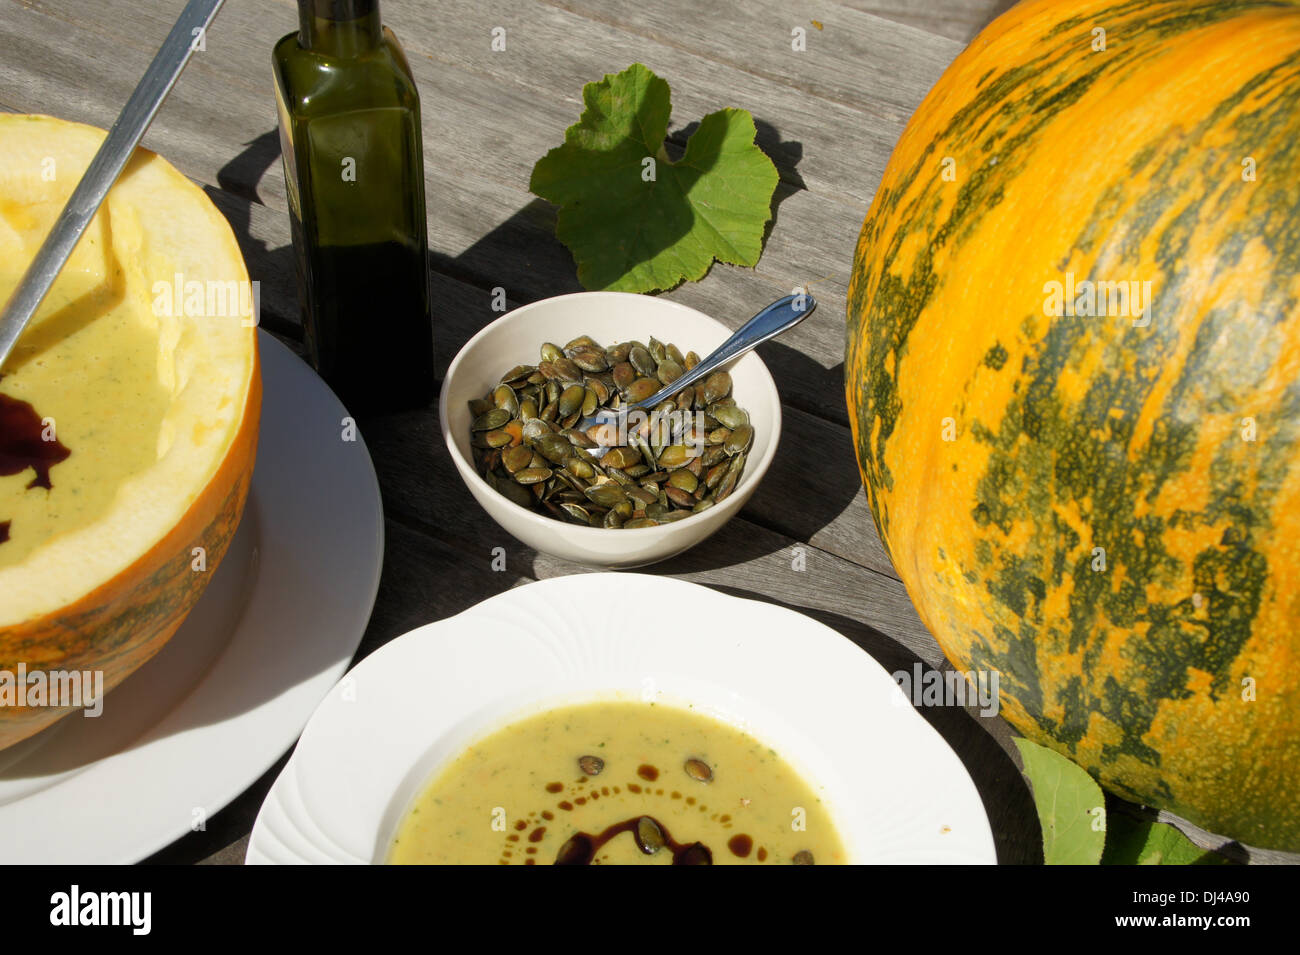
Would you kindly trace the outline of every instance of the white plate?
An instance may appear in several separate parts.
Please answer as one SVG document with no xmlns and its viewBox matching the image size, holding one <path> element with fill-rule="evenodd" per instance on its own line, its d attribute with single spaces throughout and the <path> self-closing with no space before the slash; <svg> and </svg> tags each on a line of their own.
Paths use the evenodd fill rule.
<svg viewBox="0 0 1300 955">
<path fill-rule="evenodd" d="M 202 597 L 162 651 L 106 697 L 100 718 L 71 715 L 43 732 L 0 753 L 0 862 L 6 863 L 109 863 L 138 861 L 199 826 L 248 787 L 290 747 L 313 710 L 345 670 L 365 630 L 377 589 L 383 553 L 382 509 L 374 469 L 363 441 L 342 441 L 344 408 L 310 368 L 268 333 L 259 334 L 264 391 L 257 461 L 245 513 L 227 554 Z"/>
<path fill-rule="evenodd" d="M 246 857 L 249 863 L 381 862 L 403 812 L 435 769 L 475 737 L 514 717 L 552 705 L 618 694 L 655 695 L 667 702 L 685 702 L 747 730 L 782 753 L 808 779 L 819 783 L 855 863 L 995 863 L 991 831 L 978 792 L 955 753 L 913 708 L 888 673 L 844 636 L 798 613 L 670 578 L 624 573 L 559 577 L 507 591 L 449 619 L 419 628 L 374 652 L 347 675 L 316 711 L 258 815 Z M 626 627 L 629 606 L 670 609 L 681 627 Z"/>
</svg>

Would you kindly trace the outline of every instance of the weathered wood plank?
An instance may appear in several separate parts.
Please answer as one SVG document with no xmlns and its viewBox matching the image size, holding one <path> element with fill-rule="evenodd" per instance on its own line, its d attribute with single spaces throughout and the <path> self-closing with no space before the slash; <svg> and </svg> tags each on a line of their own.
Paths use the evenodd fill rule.
<svg viewBox="0 0 1300 955">
<path fill-rule="evenodd" d="M 672 4 L 623 3 L 612 6 L 603 0 L 547 0 L 555 6 L 655 42 L 682 49 L 728 66 L 802 91 L 814 97 L 889 117 L 891 122 L 905 122 L 962 46 L 950 39 L 857 10 L 850 5 L 822 0 L 751 0 L 733 9 L 723 30 L 716 8 L 701 4 Z M 821 118 L 821 103 L 816 104 L 816 118 Z"/>
<path fill-rule="evenodd" d="M 989 22 L 1014 4 L 1017 0 L 919 0 L 839 0 L 844 4 L 866 13 L 902 23 L 966 44 Z"/>
<path fill-rule="evenodd" d="M 531 163 L 561 138 L 563 129 L 577 117 L 576 97 L 583 82 L 624 64 L 581 67 L 552 53 L 570 47 L 589 21 L 560 10 L 536 8 L 563 21 L 556 25 L 530 7 L 511 20 L 518 42 L 508 57 L 491 54 L 485 39 L 492 11 L 448 17 L 465 35 L 443 37 L 433 52 L 420 50 L 428 35 L 405 4 L 390 3 L 385 9 L 405 38 L 424 94 L 430 233 L 437 268 L 487 289 L 500 285 L 521 302 L 578 288 L 571 259 L 552 234 L 553 212 L 525 191 Z M 848 125 L 804 123 L 819 137 L 814 147 L 767 126 L 759 139 L 783 168 L 787 180 L 778 196 L 778 219 L 757 272 L 718 265 L 706 281 L 680 289 L 674 295 L 735 325 L 773 297 L 803 282 L 830 277 L 816 286 L 823 312 L 771 349 L 787 402 L 803 410 L 846 423 L 838 379 L 843 347 L 843 301 L 854 242 L 869 195 L 901 123 L 867 134 L 860 111 Z M 209 38 L 209 49 L 183 78 L 147 140 L 194 178 L 284 208 L 269 82 L 266 13 L 232 1 Z M 120 65 L 86 96 L 75 81 L 82 49 L 135 44 L 139 67 L 147 60 L 151 34 L 164 32 L 168 11 L 77 10 L 63 1 L 26 9 L 0 24 L 0 89 L 29 91 L 8 105 L 107 124 L 136 75 Z M 678 91 L 679 114 L 687 119 L 727 101 L 743 102 L 764 118 L 747 73 L 723 67 L 734 90 L 701 81 L 696 112 Z M 837 153 L 842 175 L 861 195 L 804 179 L 808 161 Z M 762 80 L 783 98 L 770 109 L 806 114 L 812 101 L 805 92 Z M 450 66 L 444 59 L 453 54 L 456 59 L 479 57 L 496 75 Z M 702 59 L 663 46 L 686 69 L 709 75 Z M 610 47 L 610 28 L 596 24 L 602 35 L 581 46 Z M 789 369 L 781 366 L 782 347 L 793 349 Z M 866 136 L 862 149 L 848 148 L 859 132 Z M 250 78 L 268 75 L 261 91 Z M 563 62 L 548 73 L 540 67 L 547 62 Z M 52 9 L 65 13 L 54 29 Z"/>
</svg>

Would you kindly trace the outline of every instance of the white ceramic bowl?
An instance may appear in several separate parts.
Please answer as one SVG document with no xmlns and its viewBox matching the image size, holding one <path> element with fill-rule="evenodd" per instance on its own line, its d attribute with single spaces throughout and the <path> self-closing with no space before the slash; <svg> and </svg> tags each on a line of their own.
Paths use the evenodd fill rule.
<svg viewBox="0 0 1300 955">
<path fill-rule="evenodd" d="M 729 365 L 736 403 L 748 411 L 755 435 L 742 477 L 733 493 L 720 504 L 684 520 L 648 528 L 622 529 L 591 528 L 565 522 L 519 506 L 492 489 L 474 469 L 471 445 L 469 400 L 482 397 L 516 364 L 537 364 L 540 346 L 547 341 L 561 345 L 585 333 L 606 346 L 631 339 L 646 341 L 650 336 L 706 357 L 732 333 L 726 326 L 699 311 L 662 298 L 617 292 L 588 292 L 548 298 L 515 309 L 484 328 L 461 349 L 448 369 L 440 394 L 440 421 L 446 444 L 459 473 L 476 500 L 503 529 L 533 549 L 587 565 L 609 568 L 637 567 L 665 559 L 698 544 L 738 513 L 763 477 L 775 453 L 781 428 L 780 400 L 773 378 L 753 351 Z"/>
<path fill-rule="evenodd" d="M 348 673 L 315 712 L 257 816 L 246 855 L 248 863 L 376 863 L 386 861 L 399 822 L 433 775 L 481 736 L 526 715 L 559 705 L 614 698 L 687 706 L 737 727 L 774 748 L 826 803 L 853 863 L 964 864 L 996 862 L 994 842 L 980 795 L 958 756 L 912 705 L 890 673 L 848 639 L 805 615 L 760 601 L 741 599 L 670 577 L 620 573 L 566 575 L 507 590 L 453 617 L 425 625 L 378 648 Z M 691 627 L 626 628 L 626 607 L 639 604 L 672 607 Z"/>
</svg>

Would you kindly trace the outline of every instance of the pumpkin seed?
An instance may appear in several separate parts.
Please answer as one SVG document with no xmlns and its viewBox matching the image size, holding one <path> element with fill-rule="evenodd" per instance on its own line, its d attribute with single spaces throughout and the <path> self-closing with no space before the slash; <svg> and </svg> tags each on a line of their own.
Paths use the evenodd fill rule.
<svg viewBox="0 0 1300 955">
<path fill-rule="evenodd" d="M 644 854 L 653 855 L 666 846 L 667 840 L 661 828 L 655 820 L 648 816 L 642 816 L 637 821 L 635 829 L 636 840 L 638 847 Z"/>
<path fill-rule="evenodd" d="M 636 344 L 629 352 L 629 360 L 637 372 L 643 376 L 654 377 L 657 373 L 657 363 L 648 350 L 642 346 Z"/>
<path fill-rule="evenodd" d="M 563 356 L 551 362 L 561 381 L 569 382 L 582 382 L 582 372 L 578 365 L 569 358 Z"/>
<path fill-rule="evenodd" d="M 604 761 L 599 757 L 591 755 L 579 757 L 578 764 L 582 772 L 589 776 L 597 776 L 603 771 L 604 765 Z"/>
<path fill-rule="evenodd" d="M 643 377 L 633 382 L 625 391 L 625 395 L 629 404 L 636 404 L 645 400 L 659 391 L 662 386 L 657 378 Z"/>
<path fill-rule="evenodd" d="M 684 374 L 684 370 L 680 364 L 671 360 L 665 360 L 659 363 L 657 370 L 657 377 L 660 382 L 665 385 L 671 384 Z"/>
<path fill-rule="evenodd" d="M 712 781 L 713 777 L 713 772 L 710 766 L 702 760 L 692 758 L 687 760 L 684 765 L 685 772 L 693 779 L 698 781 L 707 783 Z"/>
<path fill-rule="evenodd" d="M 697 476 L 688 469 L 679 469 L 671 473 L 668 478 L 668 482 L 669 486 L 677 488 L 688 493 L 693 493 L 698 486 L 699 480 Z"/>
<path fill-rule="evenodd" d="M 586 508 L 574 503 L 562 502 L 560 506 L 576 523 L 588 525 L 592 524 L 592 517 L 590 512 Z"/>
<path fill-rule="evenodd" d="M 744 410 L 733 405 L 713 405 L 708 409 L 708 413 L 724 426 L 733 430 L 748 424 L 748 414 Z"/>
<path fill-rule="evenodd" d="M 753 428 L 748 424 L 743 424 L 733 430 L 722 446 L 726 452 L 733 455 L 748 451 L 753 438 Z"/>
<path fill-rule="evenodd" d="M 496 485 L 496 490 L 513 503 L 526 508 L 532 508 L 534 501 L 533 495 L 528 488 L 509 480 L 499 480 Z"/>
<path fill-rule="evenodd" d="M 527 365 L 518 365 L 501 377 L 500 382 L 507 385 L 525 381 L 537 370 L 535 366 Z"/>
<path fill-rule="evenodd" d="M 530 485 L 545 481 L 552 477 L 553 472 L 547 468 L 537 468 L 529 467 L 517 471 L 513 476 L 515 481 L 520 484 L 526 485 Z"/>
<path fill-rule="evenodd" d="M 718 371 L 709 375 L 702 384 L 700 393 L 703 404 L 711 405 L 731 394 L 732 380 L 730 375 L 724 371 Z"/>
<path fill-rule="evenodd" d="M 471 426 L 472 431 L 486 431 L 495 430 L 506 424 L 512 417 L 511 411 L 498 407 L 484 413 L 475 419 Z"/>
<path fill-rule="evenodd" d="M 613 507 L 627 501 L 629 497 L 621 485 L 613 481 L 603 484 L 597 484 L 585 489 L 586 495 L 590 501 L 603 507 Z"/>
<path fill-rule="evenodd" d="M 692 508 L 696 502 L 690 493 L 680 488 L 670 485 L 663 490 L 672 504 L 680 508 Z"/>
<path fill-rule="evenodd" d="M 636 368 L 629 362 L 625 361 L 614 366 L 612 374 L 615 386 L 624 392 L 638 377 Z"/>
<path fill-rule="evenodd" d="M 528 466 L 533 456 L 532 449 L 524 445 L 520 445 L 505 449 L 502 453 L 502 463 L 507 471 L 512 474 Z"/>
<path fill-rule="evenodd" d="M 603 349 L 593 347 L 576 348 L 569 356 L 572 362 L 585 372 L 602 372 L 606 370 L 608 365 Z"/>
<path fill-rule="evenodd" d="M 636 449 L 629 447 L 613 447 L 601 459 L 602 465 L 615 468 L 627 468 L 641 462 L 643 457 Z"/>
<path fill-rule="evenodd" d="M 550 462 L 558 464 L 562 464 L 573 455 L 573 446 L 563 434 L 543 434 L 533 441 L 533 448 Z"/>
<path fill-rule="evenodd" d="M 712 852 L 701 843 L 697 842 L 686 849 L 674 860 L 676 864 L 687 865 L 713 865 Z"/>
<path fill-rule="evenodd" d="M 684 445 L 672 445 L 663 449 L 657 462 L 661 468 L 668 469 L 680 468 L 686 464 L 693 455 L 691 449 Z"/>
</svg>

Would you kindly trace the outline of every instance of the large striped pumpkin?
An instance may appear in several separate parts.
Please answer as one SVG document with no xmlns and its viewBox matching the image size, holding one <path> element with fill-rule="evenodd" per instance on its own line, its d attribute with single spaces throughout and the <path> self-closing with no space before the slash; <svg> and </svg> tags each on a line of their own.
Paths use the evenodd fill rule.
<svg viewBox="0 0 1300 955">
<path fill-rule="evenodd" d="M 922 618 L 957 668 L 1000 671 L 1002 714 L 1026 736 L 1070 756 L 1114 791 L 1249 844 L 1300 851 L 1300 4 L 1283 0 L 1030 0 L 1001 15 L 955 61 L 916 112 L 889 162 L 859 239 L 849 294 L 846 392 L 859 461 L 879 533 Z"/>
</svg>

